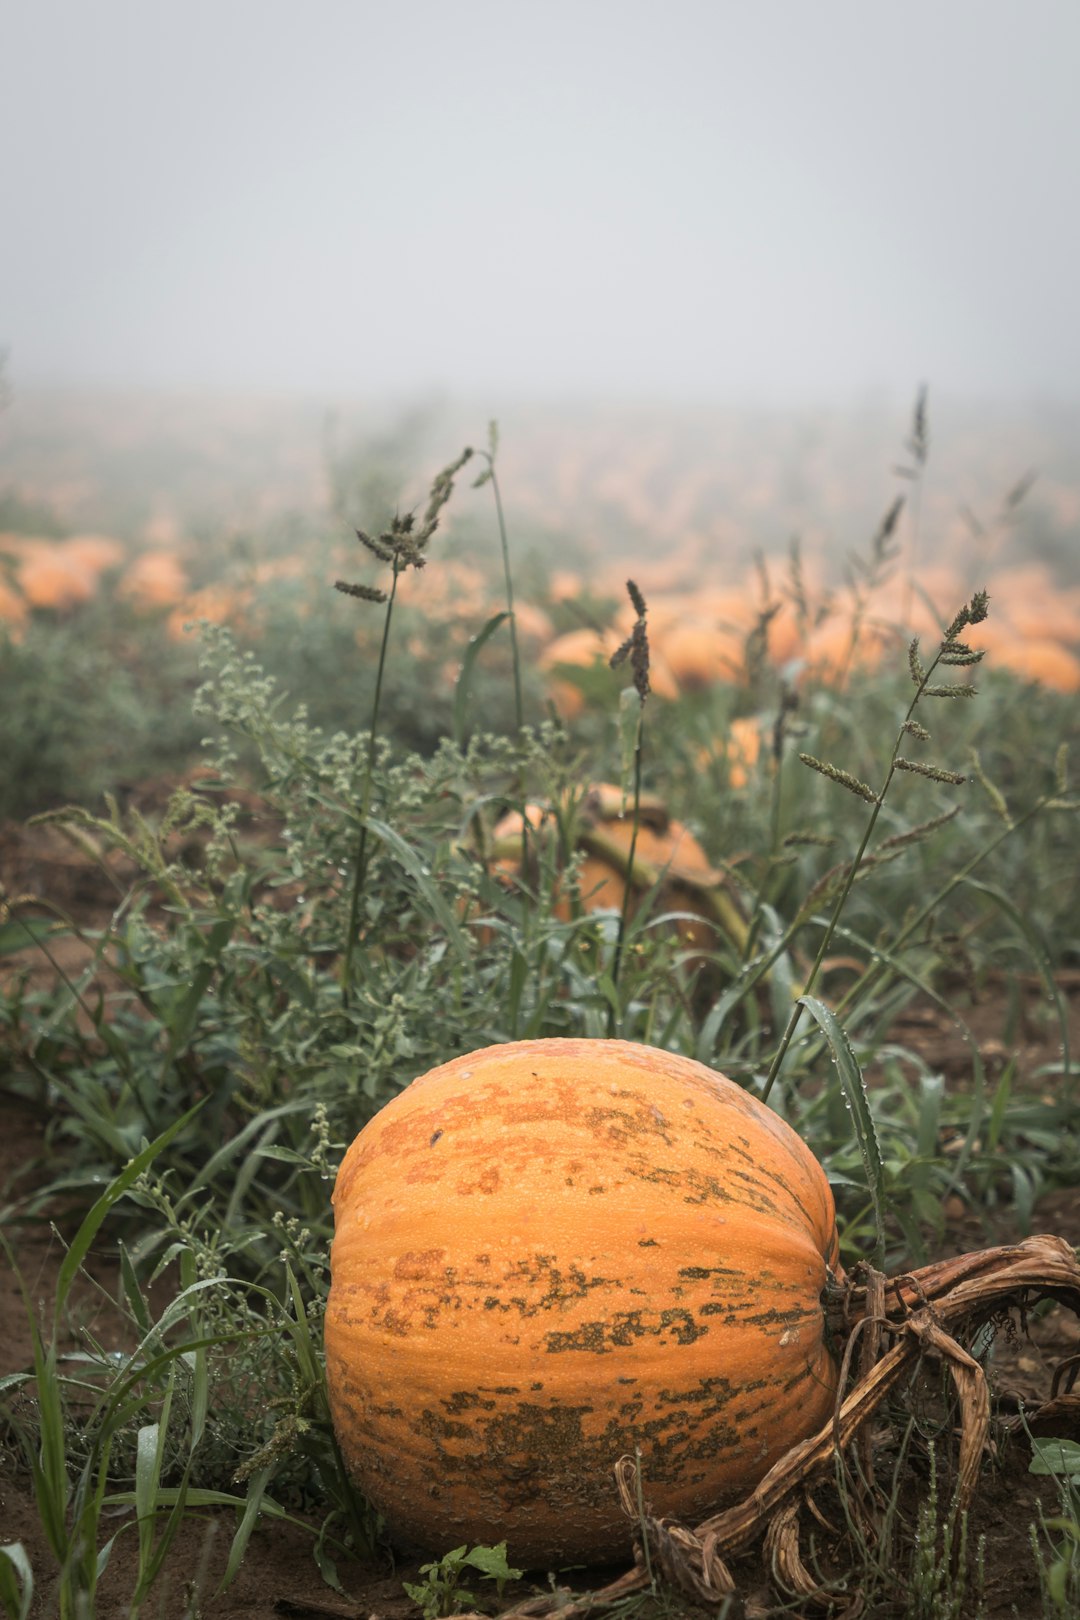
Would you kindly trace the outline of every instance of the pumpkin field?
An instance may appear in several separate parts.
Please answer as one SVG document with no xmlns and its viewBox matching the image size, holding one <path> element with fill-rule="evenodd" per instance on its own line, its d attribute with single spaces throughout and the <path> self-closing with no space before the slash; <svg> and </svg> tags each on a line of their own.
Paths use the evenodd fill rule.
<svg viewBox="0 0 1080 1620">
<path fill-rule="evenodd" d="M 11 1620 L 169 1617 L 715 1616 L 989 1620 L 1080 1615 L 1080 503 L 1069 422 L 936 421 L 924 390 L 905 420 L 742 422 L 731 416 L 521 413 L 497 427 L 446 408 L 385 421 L 245 406 L 29 399 L 0 416 L 0 1562 L 0 1613 Z"/>
</svg>

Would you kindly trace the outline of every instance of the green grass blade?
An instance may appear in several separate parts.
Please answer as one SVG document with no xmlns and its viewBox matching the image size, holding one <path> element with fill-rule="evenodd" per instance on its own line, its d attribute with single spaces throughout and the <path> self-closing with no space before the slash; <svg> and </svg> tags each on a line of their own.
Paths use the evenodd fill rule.
<svg viewBox="0 0 1080 1620">
<path fill-rule="evenodd" d="M 0 1546 L 0 1603 L 8 1620 L 27 1620 L 33 1600 L 34 1582 L 32 1567 L 24 1547 L 20 1541 Z"/>
<path fill-rule="evenodd" d="M 139 1565 L 141 1571 L 148 1564 L 153 1550 L 157 1491 L 159 1485 L 175 1380 L 175 1368 L 174 1364 L 158 1421 L 140 1427 L 137 1435 L 135 1489 L 139 1544 Z"/>
<path fill-rule="evenodd" d="M 57 1364 L 55 1341 L 46 1350 L 20 1274 L 18 1279 L 28 1317 L 32 1337 L 34 1373 L 37 1388 L 39 1445 L 36 1450 L 27 1448 L 37 1506 L 50 1547 L 61 1564 L 65 1563 L 70 1551 L 67 1523 L 67 1512 L 69 1492 L 63 1406 Z"/>
<path fill-rule="evenodd" d="M 468 963 L 471 958 L 469 949 L 453 911 L 444 894 L 435 884 L 416 852 L 398 832 L 380 819 L 369 816 L 367 824 L 371 832 L 382 841 L 405 871 L 413 878 L 433 915 L 437 918 L 450 944 L 462 963 Z"/>
<path fill-rule="evenodd" d="M 970 1027 L 946 998 L 937 991 L 926 977 L 911 968 L 900 958 L 881 945 L 872 943 L 853 929 L 842 927 L 837 930 L 837 937 L 851 941 L 871 959 L 887 968 L 897 981 L 907 983 L 924 999 L 938 1007 L 955 1026 L 962 1037 L 970 1053 L 973 1081 L 968 1107 L 967 1126 L 964 1142 L 953 1164 L 951 1176 L 944 1197 L 961 1183 L 983 1126 L 986 1107 L 986 1089 L 985 1068 L 978 1043 Z M 925 1142 L 918 1150 L 931 1158 L 936 1148 Z M 848 1007 L 849 1016 L 853 1015 L 859 1001 L 853 998 Z"/>
<path fill-rule="evenodd" d="M 171 1508 L 183 1503 L 189 1508 L 203 1508 L 226 1507 L 241 1509 L 247 1506 L 247 1498 L 224 1491 L 199 1487 L 185 1490 L 181 1487 L 159 1487 L 157 1494 L 158 1508 Z M 263 1495 L 259 1510 L 269 1518 L 293 1521 L 286 1510 L 271 1497 Z M 103 1500 L 103 1507 L 134 1507 L 136 1494 L 131 1490 L 110 1493 Z"/>
<path fill-rule="evenodd" d="M 172 1124 L 129 1162 L 110 1184 L 88 1213 L 73 1240 L 58 1274 L 54 1322 L 58 1329 L 60 1315 L 73 1281 L 86 1256 L 97 1233 L 108 1214 L 157 1156 L 190 1122 L 204 1104 L 200 1101 Z"/>
<path fill-rule="evenodd" d="M 798 998 L 821 1028 L 830 1048 L 848 1109 L 852 1118 L 867 1177 L 874 1212 L 875 1228 L 875 1265 L 880 1269 L 884 1266 L 885 1243 L 885 1180 L 880 1148 L 863 1076 L 846 1033 L 829 1007 L 812 995 Z"/>
<path fill-rule="evenodd" d="M 67 926 L 53 919 L 34 918 L 30 919 L 14 918 L 0 926 L 0 956 L 26 950 L 29 946 L 58 935 L 72 932 Z"/>
<path fill-rule="evenodd" d="M 464 745 L 468 721 L 469 697 L 476 661 L 485 644 L 511 614 L 503 609 L 489 619 L 475 637 L 470 639 L 464 655 L 455 689 L 452 723 L 454 740 L 460 746 Z"/>
<path fill-rule="evenodd" d="M 191 1371 L 192 1383 L 190 1402 L 191 1435 L 189 1445 L 189 1453 L 193 1455 L 203 1436 L 208 1412 L 209 1390 L 207 1351 L 204 1347 L 187 1352 L 182 1359 Z M 198 1277 L 195 1256 L 190 1249 L 181 1258 L 181 1282 L 185 1289 L 197 1285 Z M 204 1327 L 201 1311 L 196 1307 L 190 1314 L 191 1325 L 197 1336 L 202 1334 Z"/>
<path fill-rule="evenodd" d="M 225 1572 L 218 1590 L 223 1592 L 233 1580 L 243 1559 L 252 1533 L 262 1510 L 264 1492 L 271 1473 L 271 1466 L 267 1465 L 257 1471 L 250 1479 L 243 1513 L 232 1544 Z"/>
<path fill-rule="evenodd" d="M 196 1170 L 187 1185 L 187 1195 L 204 1186 L 211 1185 L 219 1172 L 234 1158 L 242 1154 L 246 1157 L 245 1149 L 250 1140 L 264 1130 L 268 1123 L 291 1113 L 303 1112 L 310 1113 L 311 1102 L 305 1097 L 286 1102 L 272 1109 L 261 1112 L 246 1124 L 208 1159 L 202 1167 Z"/>
<path fill-rule="evenodd" d="M 127 1246 L 121 1243 L 119 1246 L 121 1281 L 124 1298 L 141 1335 L 149 1333 L 152 1324 L 147 1304 L 139 1285 Z"/>
</svg>

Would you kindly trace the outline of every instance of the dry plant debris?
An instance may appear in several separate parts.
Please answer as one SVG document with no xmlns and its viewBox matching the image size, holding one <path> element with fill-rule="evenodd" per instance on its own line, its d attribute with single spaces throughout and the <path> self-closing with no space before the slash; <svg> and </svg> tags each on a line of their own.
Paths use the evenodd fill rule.
<svg viewBox="0 0 1080 1620">
<path fill-rule="evenodd" d="M 990 1394 L 983 1366 L 961 1345 L 959 1336 L 1018 1311 L 1022 1320 L 1041 1299 L 1057 1300 L 1080 1317 L 1080 1267 L 1072 1247 L 1059 1237 L 1039 1234 L 1021 1242 L 948 1259 L 890 1278 L 863 1264 L 837 1290 L 829 1303 L 838 1332 L 845 1336 L 843 1393 L 829 1422 L 782 1457 L 744 1500 L 690 1528 L 676 1519 L 652 1517 L 637 1460 L 625 1455 L 615 1465 L 616 1486 L 625 1514 L 640 1527 L 633 1568 L 606 1587 L 575 1599 L 563 1589 L 508 1612 L 525 1618 L 557 1613 L 565 1620 L 646 1590 L 658 1575 L 698 1604 L 714 1605 L 737 1590 L 728 1562 L 762 1538 L 773 1579 L 783 1591 L 851 1619 L 863 1609 L 860 1593 L 823 1588 L 806 1567 L 800 1551 L 800 1515 L 805 1511 L 819 1518 L 812 1491 L 843 1467 L 851 1488 L 849 1504 L 868 1540 L 875 1536 L 876 1514 L 870 1423 L 888 1397 L 925 1360 L 932 1359 L 950 1374 L 958 1401 L 959 1446 L 950 1518 L 955 1527 L 971 1504 L 989 1438 Z M 1076 1365 L 1059 1367 L 1048 1404 L 1030 1415 L 1038 1427 L 1042 1413 L 1069 1396 L 1058 1393 L 1076 1375 Z"/>
</svg>

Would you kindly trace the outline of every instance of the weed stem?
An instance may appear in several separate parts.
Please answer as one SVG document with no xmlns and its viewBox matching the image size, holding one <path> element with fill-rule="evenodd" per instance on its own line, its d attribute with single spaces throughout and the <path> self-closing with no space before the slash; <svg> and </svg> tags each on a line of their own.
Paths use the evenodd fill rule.
<svg viewBox="0 0 1080 1620">
<path fill-rule="evenodd" d="M 341 971 L 342 1005 L 348 1008 L 350 998 L 351 968 L 357 935 L 359 915 L 367 871 L 367 837 L 377 743 L 377 732 L 390 628 L 398 581 L 401 570 L 395 560 L 390 590 L 387 600 L 377 671 L 360 808 L 360 823 L 355 860 L 346 938 Z"/>
<path fill-rule="evenodd" d="M 908 725 L 920 700 L 923 696 L 940 661 L 958 631 L 967 621 L 966 616 L 956 621 L 942 642 L 928 668 L 922 671 L 914 694 L 898 732 L 883 784 L 875 797 L 858 850 L 850 863 L 803 989 L 803 996 L 811 992 L 829 949 L 842 913 L 873 833 L 879 815 L 898 765 L 901 749 L 908 734 Z M 767 1101 L 800 1022 L 803 1006 L 801 998 L 795 1001 L 782 1037 L 769 1069 L 761 1095 L 761 1101 Z"/>
</svg>

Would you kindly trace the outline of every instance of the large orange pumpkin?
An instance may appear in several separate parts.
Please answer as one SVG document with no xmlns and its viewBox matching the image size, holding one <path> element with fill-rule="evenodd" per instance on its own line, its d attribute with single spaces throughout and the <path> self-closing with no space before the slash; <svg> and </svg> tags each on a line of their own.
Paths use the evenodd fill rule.
<svg viewBox="0 0 1080 1620">
<path fill-rule="evenodd" d="M 365 1127 L 347 1153 L 337 1177 L 331 1287 L 325 1329 L 328 1386 L 337 1437 L 351 1473 L 399 1539 L 431 1549 L 508 1540 L 510 1560 L 533 1568 L 625 1554 L 633 1531 L 619 1510 L 611 1469 L 619 1456 L 641 1448 L 646 1497 L 655 1512 L 696 1518 L 751 1488 L 791 1445 L 823 1424 L 834 1405 L 839 1369 L 826 1341 L 823 1292 L 838 1263 L 833 1201 L 824 1173 L 803 1141 L 775 1114 L 725 1077 L 689 1059 L 628 1042 L 566 1039 L 509 1043 L 459 1057 L 413 1082 Z"/>
</svg>

